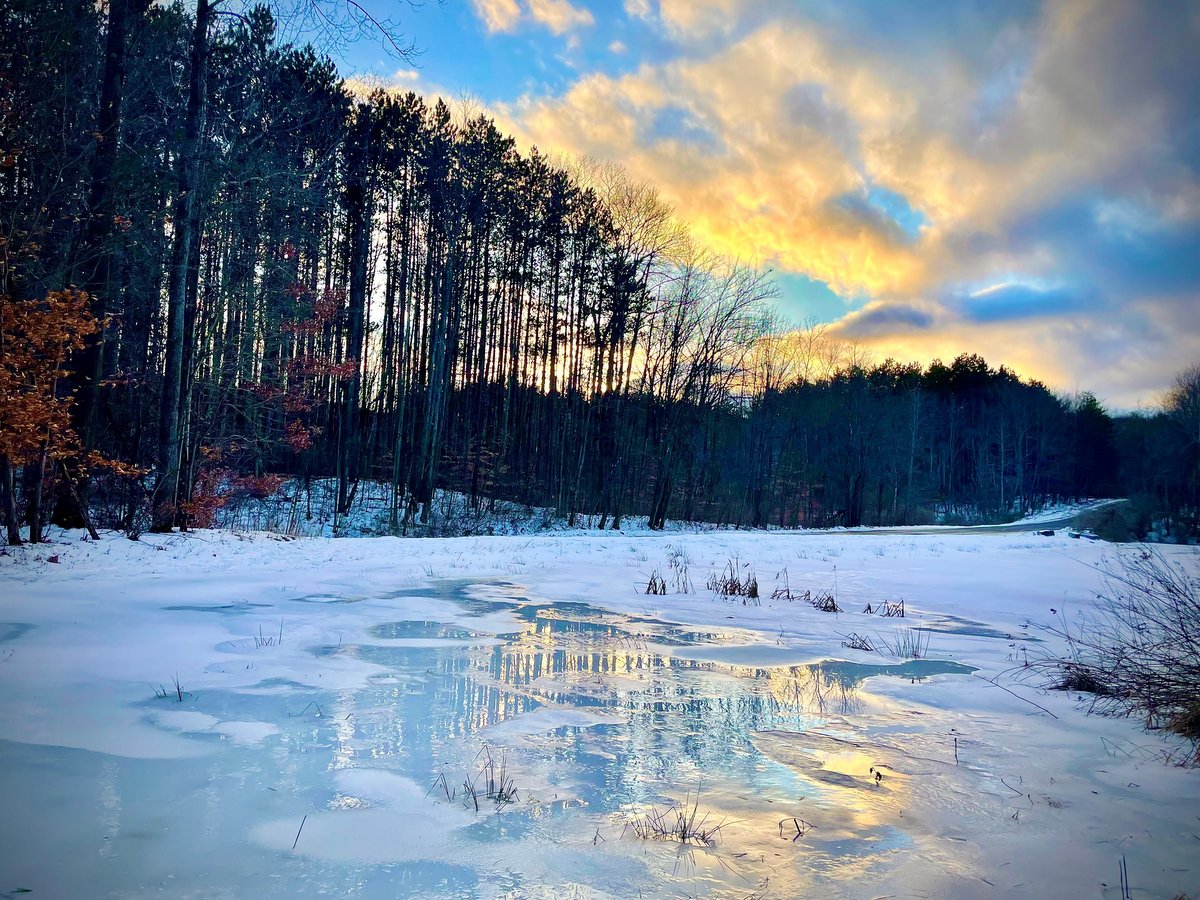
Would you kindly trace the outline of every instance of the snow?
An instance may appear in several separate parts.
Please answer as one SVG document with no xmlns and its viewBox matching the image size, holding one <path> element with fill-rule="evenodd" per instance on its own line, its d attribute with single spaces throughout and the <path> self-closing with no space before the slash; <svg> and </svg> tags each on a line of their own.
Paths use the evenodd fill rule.
<svg viewBox="0 0 1200 900">
<path fill-rule="evenodd" d="M 1073 503 L 1061 503 L 1049 505 L 1042 509 L 1021 518 L 1010 524 L 1016 525 L 1036 525 L 1061 520 L 1085 512 L 1101 508 L 1121 501 L 1110 499 L 1102 499 Z"/>
<path fill-rule="evenodd" d="M 328 478 L 302 482 L 294 479 L 284 483 L 278 493 L 268 498 L 230 495 L 225 505 L 216 511 L 215 527 L 245 533 L 260 531 L 308 537 L 360 537 L 392 534 L 391 513 L 393 495 L 390 483 L 364 480 L 359 483 L 347 514 L 336 514 L 337 480 Z M 414 524 L 409 536 L 449 536 L 472 535 L 505 536 L 549 534 L 604 534 L 599 515 L 579 515 L 573 527 L 551 507 L 536 507 L 499 499 L 475 504 L 464 493 L 438 490 L 430 507 L 430 522 Z M 1050 503 L 1019 518 L 1007 525 L 1026 526 L 1063 522 L 1076 515 L 1121 501 L 1106 499 Z M 704 522 L 667 520 L 663 529 L 668 533 L 703 533 L 735 529 Z M 647 516 L 624 516 L 619 531 L 623 534 L 662 534 L 650 530 Z M 970 528 L 987 530 L 1005 526 L 936 524 L 888 528 L 893 532 L 904 530 L 916 532 Z M 824 530 L 831 532 L 872 530 L 869 526 L 837 527 Z M 978 513 L 965 508 L 956 515 L 963 520 L 979 519 Z M 765 531 L 783 530 L 771 525 Z"/>
<path fill-rule="evenodd" d="M 0 893 L 28 887 L 34 897 L 284 897 L 335 894 L 375 897 L 881 896 L 1119 896 L 1118 864 L 1126 859 L 1135 896 L 1171 896 L 1200 889 L 1200 773 L 1165 761 L 1181 744 L 1129 721 L 1086 716 L 1078 698 L 1010 677 L 1025 659 L 1055 646 L 1041 626 L 1082 611 L 1102 582 L 1097 566 L 1120 547 L 1026 533 L 950 531 L 935 533 L 560 533 L 498 537 L 339 540 L 211 531 L 130 540 L 55 531 L 52 544 L 8 549 L 0 564 Z M 638 840 L 626 826 L 633 814 L 690 801 L 722 827 L 713 847 Z M 914 662 L 843 647 L 849 633 L 891 641 L 913 627 L 929 628 L 929 658 Z M 716 598 L 703 583 L 735 557 L 758 577 L 760 601 Z M 695 593 L 643 594 L 652 570 L 673 582 L 669 559 L 687 558 Z M 837 593 L 837 615 L 769 595 L 781 586 Z M 515 803 L 485 797 L 487 775 L 513 779 Z M 884 600 L 905 600 L 903 620 L 863 612 Z M 1200 566 L 1194 549 L 1162 548 L 1185 566 Z M 793 841 L 792 817 L 815 826 Z M 480 810 L 468 799 L 464 781 L 479 790 Z"/>
</svg>

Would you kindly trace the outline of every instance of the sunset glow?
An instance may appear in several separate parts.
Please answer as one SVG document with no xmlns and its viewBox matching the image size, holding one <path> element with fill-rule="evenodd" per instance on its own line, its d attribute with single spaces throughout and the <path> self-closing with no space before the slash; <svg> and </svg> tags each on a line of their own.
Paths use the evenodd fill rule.
<svg viewBox="0 0 1200 900">
<path fill-rule="evenodd" d="M 1200 356 L 1200 273 L 1200 188 L 1195 101 L 1200 75 L 1195 59 L 1200 13 L 1186 5 L 1075 1 L 981 5 L 939 1 L 910 10 L 886 2 L 771 4 L 729 0 L 473 0 L 405 13 L 404 25 L 425 51 L 415 69 L 401 70 L 374 47 L 352 46 L 343 62 L 358 72 L 428 94 L 475 98 L 527 147 L 615 162 L 654 185 L 701 241 L 718 253 L 773 269 L 778 277 L 780 312 L 797 323 L 813 319 L 885 356 L 922 361 L 973 351 L 1067 392 L 1084 383 L 1115 409 L 1154 402 L 1178 370 Z"/>
</svg>

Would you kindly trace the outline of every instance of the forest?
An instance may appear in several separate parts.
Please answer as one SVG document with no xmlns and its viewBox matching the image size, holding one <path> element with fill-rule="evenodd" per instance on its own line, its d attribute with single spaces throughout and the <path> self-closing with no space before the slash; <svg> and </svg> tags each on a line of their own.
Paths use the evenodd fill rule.
<svg viewBox="0 0 1200 900">
<path fill-rule="evenodd" d="M 364 480 L 389 485 L 391 531 L 421 535 L 437 490 L 461 492 L 479 509 L 499 499 L 552 509 L 570 524 L 584 514 L 615 530 L 630 516 L 762 527 L 887 525 L 1007 517 L 1054 500 L 1131 496 L 1133 536 L 1196 534 L 1200 501 L 1200 367 L 1183 374 L 1159 410 L 1113 417 L 1090 393 L 1067 397 L 972 354 L 927 365 L 875 359 L 816 324 L 791 326 L 774 313 L 771 273 L 706 251 L 653 188 L 610 164 L 524 152 L 487 115 L 464 105 L 348 82 L 320 49 L 289 43 L 269 6 L 228 10 L 217 0 L 165 5 L 142 0 L 0 0 L 0 492 L 9 542 L 37 541 L 47 524 L 162 531 L 206 525 L 228 491 L 265 495 L 315 479 L 336 479 L 338 506 L 347 511 Z"/>
</svg>

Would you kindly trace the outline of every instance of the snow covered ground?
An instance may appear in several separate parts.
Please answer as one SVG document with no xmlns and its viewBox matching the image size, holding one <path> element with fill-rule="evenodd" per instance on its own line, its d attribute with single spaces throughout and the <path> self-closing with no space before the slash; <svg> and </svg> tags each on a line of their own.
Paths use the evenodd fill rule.
<svg viewBox="0 0 1200 900">
<path fill-rule="evenodd" d="M 1129 721 L 1086 717 L 1074 695 L 1042 692 L 1006 673 L 1049 647 L 1039 626 L 1078 613 L 1101 583 L 1095 566 L 1117 547 L 1030 533 L 865 534 L 843 533 L 566 534 L 442 539 L 298 539 L 217 531 L 130 540 L 57 533 L 52 544 L 6 550 L 0 567 L 0 897 L 27 888 L 33 897 L 796 897 L 1121 897 L 1119 865 L 1127 863 L 1133 898 L 1200 893 L 1200 772 L 1163 761 L 1180 746 Z M 649 814 L 673 803 L 694 808 L 708 843 L 641 839 Z M 761 602 L 717 598 L 703 584 L 730 562 L 759 581 Z M 845 648 L 852 634 L 894 645 L 919 625 L 929 644 L 924 660 Z M 835 593 L 840 614 L 769 595 L 782 588 Z M 903 598 L 904 619 L 863 611 Z M 654 571 L 668 582 L 665 597 L 642 592 Z M 1200 566 L 1194 548 L 1163 548 L 1169 557 Z M 682 562 L 693 592 L 680 593 Z"/>
<path fill-rule="evenodd" d="M 219 529 L 244 532 L 265 531 L 292 536 L 317 537 L 354 537 L 392 535 L 397 530 L 392 527 L 392 489 L 389 483 L 364 480 L 357 483 L 348 515 L 336 515 L 337 479 L 327 478 L 303 482 L 298 480 L 286 481 L 273 496 L 256 498 L 235 491 L 225 496 L 225 505 L 216 510 L 214 524 Z M 528 535 L 555 532 L 598 532 L 601 519 L 596 515 L 579 515 L 572 527 L 550 507 L 531 507 L 509 501 L 483 502 L 477 509 L 464 493 L 438 490 L 431 506 L 429 523 L 415 525 L 410 535 L 440 537 L 470 535 Z M 1119 501 L 1101 499 L 1052 504 L 1030 511 L 1013 525 L 1028 525 L 1064 521 L 1081 512 Z M 692 533 L 727 529 L 710 523 L 667 520 L 665 531 Z M 624 516 L 620 532 L 627 534 L 650 533 L 647 516 Z M 944 530 L 964 525 L 907 526 L 909 531 Z M 970 510 L 963 510 L 956 517 L 968 522 L 972 517 Z M 110 514 L 118 519 L 121 513 L 113 509 Z M 832 530 L 871 530 L 862 528 Z"/>
</svg>

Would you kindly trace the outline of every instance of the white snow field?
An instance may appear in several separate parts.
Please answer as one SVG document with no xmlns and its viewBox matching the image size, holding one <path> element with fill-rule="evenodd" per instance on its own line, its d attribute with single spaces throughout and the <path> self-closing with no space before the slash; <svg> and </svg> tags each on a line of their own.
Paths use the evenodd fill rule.
<svg viewBox="0 0 1200 900">
<path fill-rule="evenodd" d="M 0 559 L 0 895 L 41 898 L 480 897 L 1123 897 L 1122 863 L 1134 898 L 1200 893 L 1200 771 L 1174 766 L 1184 746 L 1133 721 L 1086 716 L 1077 695 L 1043 691 L 1010 672 L 1053 645 L 1039 626 L 1079 614 L 1102 583 L 1095 566 L 1120 547 L 1028 533 L 867 534 L 823 533 L 592 534 L 441 539 L 299 539 L 208 531 L 140 540 L 56 532 L 50 545 L 8 549 Z M 704 584 L 730 562 L 760 582 L 761 604 L 717 597 Z M 929 643 L 922 660 L 844 647 L 853 633 L 880 647 L 909 636 Z M 688 841 L 646 835 L 673 804 L 690 818 Z M 769 595 L 782 588 L 836 593 L 838 614 Z M 904 599 L 905 618 L 879 616 L 879 602 Z M 1195 549 L 1161 548 L 1169 558 L 1197 567 Z M 642 592 L 655 569 L 668 583 L 665 597 Z M 678 565 L 685 558 L 693 592 L 681 594 Z"/>
</svg>

